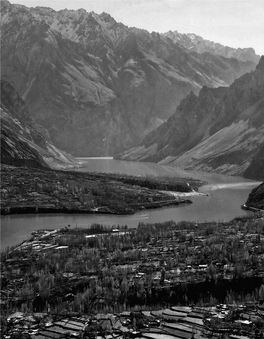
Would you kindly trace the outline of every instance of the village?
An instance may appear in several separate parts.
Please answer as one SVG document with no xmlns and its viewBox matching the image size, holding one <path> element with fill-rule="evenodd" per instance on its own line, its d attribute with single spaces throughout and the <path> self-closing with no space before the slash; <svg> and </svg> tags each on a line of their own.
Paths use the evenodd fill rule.
<svg viewBox="0 0 264 339">
<path fill-rule="evenodd" d="M 45 313 L 36 313 L 32 315 L 28 315 L 21 312 L 16 312 L 8 317 L 6 326 L 12 329 L 12 335 L 5 335 L 4 338 L 30 338 L 34 339 L 65 338 L 121 338 L 171 339 L 208 338 L 221 338 L 224 336 L 233 339 L 262 338 L 264 329 L 263 324 L 263 316 L 264 310 L 257 308 L 252 304 L 242 305 L 231 305 L 221 304 L 214 307 L 198 307 L 174 306 L 161 310 L 124 312 L 117 314 L 98 314 L 89 317 L 85 316 L 66 317 L 52 316 Z"/>
<path fill-rule="evenodd" d="M 141 224 L 135 229 L 117 225 L 110 226 L 94 225 L 89 229 L 72 228 L 68 225 L 61 229 L 33 231 L 31 238 L 23 243 L 3 251 L 1 259 L 1 310 L 2 332 L 8 339 L 12 333 L 19 333 L 31 338 L 63 338 L 67 335 L 83 337 L 96 337 L 141 336 L 149 338 L 182 338 L 222 337 L 225 333 L 234 338 L 249 337 L 260 338 L 263 333 L 264 289 L 264 228 L 263 215 L 259 214 L 248 218 L 237 218 L 230 222 L 213 223 L 169 222 L 161 224 Z"/>
</svg>

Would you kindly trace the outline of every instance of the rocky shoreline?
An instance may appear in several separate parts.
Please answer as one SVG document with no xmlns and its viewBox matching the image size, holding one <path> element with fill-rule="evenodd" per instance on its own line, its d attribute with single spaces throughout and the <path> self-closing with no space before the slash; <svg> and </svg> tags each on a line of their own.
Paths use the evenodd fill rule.
<svg viewBox="0 0 264 339">
<path fill-rule="evenodd" d="M 193 202 L 188 199 L 178 199 L 180 200 L 163 201 L 156 203 L 152 203 L 139 206 L 138 205 L 138 209 L 133 212 L 129 211 L 118 212 L 110 210 L 106 207 L 101 207 L 88 210 L 77 209 L 61 208 L 38 207 L 32 206 L 22 207 L 24 206 L 0 208 L 0 215 L 23 214 L 46 214 L 55 213 L 78 214 L 100 214 L 123 215 L 127 215 L 136 213 L 138 211 L 146 209 L 154 209 L 178 205 L 183 204 L 189 204 Z"/>
</svg>

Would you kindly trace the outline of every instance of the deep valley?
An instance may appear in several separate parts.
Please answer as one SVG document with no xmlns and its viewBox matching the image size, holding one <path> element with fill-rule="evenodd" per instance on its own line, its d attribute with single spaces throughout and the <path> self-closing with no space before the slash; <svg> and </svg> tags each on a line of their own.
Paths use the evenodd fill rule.
<svg viewBox="0 0 264 339">
<path fill-rule="evenodd" d="M 175 113 L 164 123 L 156 129 L 148 134 L 138 146 L 122 153 L 116 158 L 139 161 L 151 161 L 166 165 L 185 168 L 232 175 L 244 176 L 248 178 L 264 180 L 263 161 L 264 129 L 264 57 L 262 57 L 255 70 L 234 81 L 230 87 L 219 87 L 215 89 L 206 87 L 202 88 L 198 96 L 193 93 L 189 94 L 178 106 Z"/>
<path fill-rule="evenodd" d="M 244 44 L 248 35 L 256 51 L 264 30 L 262 17 L 260 23 L 254 21 L 264 7 L 262 1 L 211 1 L 137 0 L 54 2 L 54 9 L 46 7 L 46 0 L 39 0 L 36 8 L 1 0 L 0 12 L 1 66 L 0 122 L 1 134 L 1 180 L 0 337 L 6 339 L 241 339 L 264 339 L 264 56 L 257 55 L 254 49 Z M 129 18 L 136 14 L 136 19 L 146 18 L 146 22 L 132 28 L 116 20 L 125 7 Z M 235 30 L 239 33 L 230 41 L 245 48 L 227 46 L 208 40 L 211 34 L 227 42 Z M 142 28 L 147 22 L 156 24 L 172 24 L 171 30 L 149 31 Z M 181 23 L 186 27 L 197 29 L 197 33 L 179 33 L 173 26 Z M 89 8 L 100 5 L 115 11 L 97 13 Z M 74 9 L 81 4 L 84 8 Z"/>
</svg>

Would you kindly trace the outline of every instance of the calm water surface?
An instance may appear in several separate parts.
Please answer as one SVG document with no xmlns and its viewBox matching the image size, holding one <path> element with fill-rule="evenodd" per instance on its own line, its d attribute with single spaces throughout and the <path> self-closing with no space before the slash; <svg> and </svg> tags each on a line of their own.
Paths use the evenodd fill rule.
<svg viewBox="0 0 264 339">
<path fill-rule="evenodd" d="M 254 187 L 261 183 L 237 177 L 232 177 L 193 171 L 186 171 L 176 168 L 161 166 L 156 164 L 119 161 L 111 159 L 79 158 L 80 164 L 78 171 L 88 172 L 93 171 L 111 173 L 121 173 L 131 175 L 143 175 L 181 177 L 190 177 L 202 180 L 208 183 L 201 187 L 199 191 L 209 195 L 205 196 L 190 197 L 194 204 L 184 205 L 174 207 L 142 211 L 130 216 L 93 215 L 75 214 L 74 215 L 66 214 L 13 215 L 1 217 L 1 249 L 17 244 L 29 237 L 32 231 L 43 228 L 50 229 L 60 228 L 69 225 L 72 227 L 88 227 L 94 223 L 98 223 L 106 225 L 126 225 L 129 227 L 136 227 L 139 222 L 152 223 L 170 220 L 179 221 L 183 220 L 196 221 L 223 221 L 230 220 L 236 216 L 247 215 L 251 213 L 243 210 L 239 207 L 247 200 L 248 195 Z"/>
</svg>

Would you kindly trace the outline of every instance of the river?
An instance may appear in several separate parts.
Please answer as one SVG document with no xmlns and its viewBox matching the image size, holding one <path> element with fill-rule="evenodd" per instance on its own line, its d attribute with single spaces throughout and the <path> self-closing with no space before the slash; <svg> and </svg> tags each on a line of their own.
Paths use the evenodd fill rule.
<svg viewBox="0 0 264 339">
<path fill-rule="evenodd" d="M 129 227 L 137 227 L 139 222 L 151 223 L 160 222 L 171 220 L 178 221 L 184 220 L 201 222 L 206 221 L 227 221 L 237 216 L 247 215 L 251 213 L 240 208 L 241 205 L 245 203 L 249 194 L 253 188 L 261 183 L 237 177 L 233 177 L 194 171 L 186 171 L 176 168 L 149 163 L 142 163 L 113 160 L 112 158 L 77 158 L 80 162 L 80 168 L 76 170 L 86 172 L 93 171 L 111 173 L 121 173 L 131 175 L 143 175 L 181 177 L 190 177 L 208 182 L 207 184 L 201 187 L 199 191 L 209 195 L 201 196 L 194 196 L 190 198 L 193 202 L 192 204 L 153 210 L 141 211 L 133 215 L 125 216 L 104 215 L 66 214 L 33 214 L 1 216 L 1 249 L 17 244 L 28 238 L 32 231 L 43 228 L 48 229 L 55 229 L 70 225 L 70 227 L 88 227 L 94 223 L 98 223 L 106 225 L 126 225 Z"/>
</svg>

